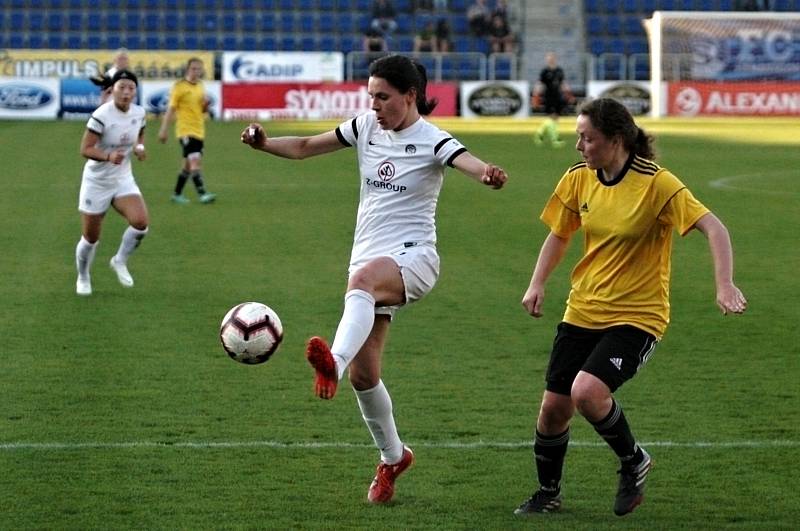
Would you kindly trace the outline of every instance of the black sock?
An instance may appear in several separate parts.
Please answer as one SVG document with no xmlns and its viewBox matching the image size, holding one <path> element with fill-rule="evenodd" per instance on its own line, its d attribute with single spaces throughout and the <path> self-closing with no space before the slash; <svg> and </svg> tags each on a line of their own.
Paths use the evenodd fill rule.
<svg viewBox="0 0 800 531">
<path fill-rule="evenodd" d="M 199 170 L 191 173 L 191 177 L 198 194 L 202 196 L 207 192 L 205 190 L 201 172 Z"/>
<path fill-rule="evenodd" d="M 189 172 L 182 170 L 178 176 L 177 179 L 174 191 L 176 195 L 181 195 L 184 187 L 189 177 Z"/>
<path fill-rule="evenodd" d="M 643 456 L 641 451 L 636 443 L 621 407 L 615 400 L 612 400 L 612 406 L 610 411 L 606 417 L 597 422 L 591 422 L 595 430 L 606 442 L 616 454 L 624 465 L 633 465 L 639 462 Z"/>
<path fill-rule="evenodd" d="M 535 433 L 534 450 L 534 454 L 539 482 L 543 491 L 557 495 L 560 491 L 560 483 L 565 455 L 567 451 L 569 439 L 569 430 L 564 431 L 563 433 L 551 436 L 541 434 L 537 429 Z"/>
</svg>

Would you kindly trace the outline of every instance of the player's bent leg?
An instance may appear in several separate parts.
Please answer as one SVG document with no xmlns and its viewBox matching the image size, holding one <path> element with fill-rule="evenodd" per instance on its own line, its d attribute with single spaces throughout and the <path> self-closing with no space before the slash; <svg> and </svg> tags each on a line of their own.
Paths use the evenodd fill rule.
<svg viewBox="0 0 800 531">
<path fill-rule="evenodd" d="M 306 356 L 309 363 L 315 370 L 315 395 L 322 399 L 332 399 L 336 392 L 338 384 L 338 373 L 335 361 L 327 344 L 321 337 L 314 336 L 307 342 Z"/>
</svg>

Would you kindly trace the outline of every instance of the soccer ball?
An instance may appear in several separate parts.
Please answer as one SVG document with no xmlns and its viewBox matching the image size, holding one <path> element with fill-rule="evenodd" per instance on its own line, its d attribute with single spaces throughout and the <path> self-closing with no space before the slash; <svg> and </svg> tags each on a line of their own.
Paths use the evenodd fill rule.
<svg viewBox="0 0 800 531">
<path fill-rule="evenodd" d="M 231 358 L 238 362 L 246 364 L 259 364 L 268 360 L 275 353 L 283 338 L 283 329 L 282 324 L 276 312 L 266 305 L 258 302 L 246 302 L 237 305 L 229 310 L 223 319 L 220 328 L 220 338 L 223 348 Z"/>
</svg>

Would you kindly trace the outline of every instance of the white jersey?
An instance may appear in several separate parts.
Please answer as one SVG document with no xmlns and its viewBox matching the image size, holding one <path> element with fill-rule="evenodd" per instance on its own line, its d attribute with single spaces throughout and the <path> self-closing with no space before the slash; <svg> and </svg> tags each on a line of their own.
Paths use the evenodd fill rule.
<svg viewBox="0 0 800 531">
<path fill-rule="evenodd" d="M 122 163 L 117 165 L 107 161 L 88 160 L 84 166 L 83 178 L 91 180 L 99 183 L 112 184 L 124 178 L 132 175 L 130 156 L 134 146 L 138 141 L 140 131 L 145 127 L 145 108 L 131 102 L 128 112 L 123 112 L 117 108 L 112 100 L 99 106 L 92 114 L 87 123 L 87 128 L 101 137 L 96 146 L 105 151 L 120 149 L 126 150 L 126 156 Z"/>
<path fill-rule="evenodd" d="M 435 212 L 443 180 L 445 165 L 452 166 L 452 160 L 467 150 L 461 143 L 423 118 L 402 131 L 383 130 L 378 123 L 374 112 L 369 112 L 339 125 L 335 131 L 343 145 L 356 147 L 361 180 L 360 199 L 350 264 L 362 263 L 367 260 L 388 254 L 406 245 L 425 244 L 436 245 Z"/>
</svg>

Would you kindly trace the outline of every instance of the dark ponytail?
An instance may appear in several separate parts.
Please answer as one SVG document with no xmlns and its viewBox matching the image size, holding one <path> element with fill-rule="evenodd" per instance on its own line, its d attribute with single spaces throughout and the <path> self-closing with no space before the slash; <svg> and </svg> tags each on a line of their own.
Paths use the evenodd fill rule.
<svg viewBox="0 0 800 531">
<path fill-rule="evenodd" d="M 604 136 L 610 139 L 618 137 L 622 140 L 624 148 L 628 151 L 649 160 L 655 160 L 656 155 L 653 146 L 654 138 L 636 125 L 632 116 L 626 107 L 616 100 L 609 98 L 598 98 L 583 104 L 578 113 L 588 117 L 593 127 L 600 131 Z"/>
<path fill-rule="evenodd" d="M 369 72 L 370 76 L 379 77 L 384 79 L 404 95 L 414 88 L 416 95 L 416 104 L 418 111 L 421 115 L 429 115 L 439 102 L 435 99 L 426 100 L 427 76 L 425 66 L 407 57 L 395 54 L 382 57 L 370 63 Z"/>
</svg>

